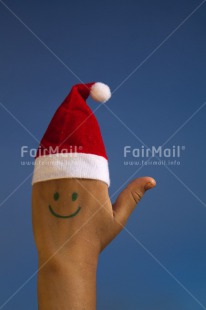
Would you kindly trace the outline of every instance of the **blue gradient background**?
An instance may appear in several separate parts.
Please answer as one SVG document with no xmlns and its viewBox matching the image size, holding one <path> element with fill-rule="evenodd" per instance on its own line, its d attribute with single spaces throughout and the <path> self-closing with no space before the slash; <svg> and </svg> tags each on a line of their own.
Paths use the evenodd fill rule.
<svg viewBox="0 0 206 310">
<path fill-rule="evenodd" d="M 136 172 L 135 177 L 151 174 L 157 181 L 157 188 L 147 193 L 129 220 L 127 226 L 128 231 L 136 237 L 136 242 L 127 231 L 123 231 L 101 255 L 97 278 L 97 310 L 193 310 L 206 309 L 206 190 L 205 159 L 206 109 L 205 105 L 168 143 L 167 148 L 176 145 L 184 145 L 186 149 L 182 154 L 180 166 L 169 167 L 173 172 L 168 171 L 164 166 L 147 166 L 137 172 L 138 166 L 124 166 L 123 147 L 130 144 L 132 148 L 140 148 L 143 144 L 136 139 L 132 132 L 149 146 L 158 146 L 165 142 L 206 100 L 206 3 L 177 30 L 113 95 L 108 106 L 121 122 L 104 105 L 95 113 L 100 123 L 109 158 L 112 184 L 110 188 L 110 194 L 116 193 L 112 200 L 116 199 L 118 188 Z M 113 90 L 202 2 L 196 0 L 120 1 L 38 1 L 24 0 L 18 1 L 4 0 L 13 11 L 83 82 L 103 81 L 109 84 Z M 1 145 L 0 242 L 1 246 L 0 265 L 0 309 L 11 310 L 22 309 L 37 310 L 36 289 L 36 276 L 30 278 L 37 269 L 37 256 L 32 234 L 30 201 L 31 191 L 31 176 L 24 182 L 34 168 L 21 166 L 20 147 L 27 144 L 29 148 L 36 148 L 39 143 L 0 105 Z M 37 139 L 41 138 L 54 112 L 69 91 L 71 86 L 79 82 L 75 76 L 33 35 L 0 2 L 0 54 L 0 101 Z M 14 292 L 16 294 L 7 304 L 1 307 Z M 90 105 L 94 109 L 96 104 L 89 100 Z M 29 277 L 28 283 L 21 287 Z M 24 160 L 30 160 L 28 155 Z"/>
</svg>

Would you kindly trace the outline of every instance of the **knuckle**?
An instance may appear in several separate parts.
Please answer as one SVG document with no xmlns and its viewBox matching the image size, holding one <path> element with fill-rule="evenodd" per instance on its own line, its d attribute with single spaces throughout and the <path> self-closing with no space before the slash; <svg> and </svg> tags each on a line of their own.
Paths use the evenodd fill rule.
<svg viewBox="0 0 206 310">
<path fill-rule="evenodd" d="M 142 198 L 143 196 L 143 194 L 138 191 L 134 190 L 132 190 L 131 193 L 132 198 L 134 201 L 136 205 Z"/>
</svg>

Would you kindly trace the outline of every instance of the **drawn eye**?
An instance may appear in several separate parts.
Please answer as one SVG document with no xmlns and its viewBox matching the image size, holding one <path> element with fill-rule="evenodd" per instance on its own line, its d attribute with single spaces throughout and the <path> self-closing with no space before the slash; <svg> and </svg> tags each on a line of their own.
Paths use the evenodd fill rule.
<svg viewBox="0 0 206 310">
<path fill-rule="evenodd" d="M 59 194 L 58 192 L 55 192 L 53 196 L 54 200 L 57 201 L 58 200 L 60 195 Z"/>
<path fill-rule="evenodd" d="M 78 198 L 78 194 L 75 192 L 73 192 L 72 195 L 72 201 L 74 201 Z"/>
</svg>

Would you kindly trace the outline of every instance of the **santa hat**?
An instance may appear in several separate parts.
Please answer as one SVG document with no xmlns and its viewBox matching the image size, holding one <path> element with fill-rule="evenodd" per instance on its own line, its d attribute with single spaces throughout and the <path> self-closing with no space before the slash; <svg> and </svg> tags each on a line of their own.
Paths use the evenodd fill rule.
<svg viewBox="0 0 206 310">
<path fill-rule="evenodd" d="M 111 97 L 111 93 L 109 87 L 103 83 L 99 83 L 80 84 L 73 86 L 69 94 L 57 110 L 54 115 L 44 135 L 38 148 L 35 160 L 35 165 L 32 184 L 48 180 L 64 178 L 79 178 L 100 180 L 110 185 L 108 164 L 108 160 L 100 129 L 96 117 L 85 101 L 89 95 L 96 101 L 105 102 Z"/>
</svg>

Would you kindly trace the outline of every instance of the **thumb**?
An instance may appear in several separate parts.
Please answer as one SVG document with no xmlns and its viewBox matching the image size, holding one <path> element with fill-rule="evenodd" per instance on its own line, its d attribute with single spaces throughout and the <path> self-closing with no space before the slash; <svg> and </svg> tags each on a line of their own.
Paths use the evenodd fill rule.
<svg viewBox="0 0 206 310">
<path fill-rule="evenodd" d="M 134 180 L 121 192 L 113 206 L 114 215 L 115 223 L 117 229 L 117 233 L 122 229 L 125 224 L 126 224 L 127 220 L 146 191 L 156 186 L 156 182 L 153 178 L 149 177 L 142 177 Z"/>
</svg>

